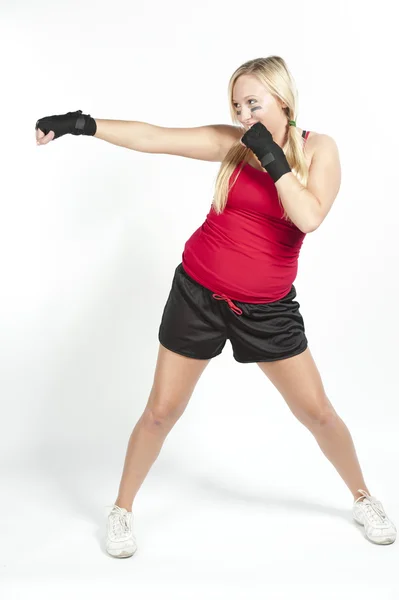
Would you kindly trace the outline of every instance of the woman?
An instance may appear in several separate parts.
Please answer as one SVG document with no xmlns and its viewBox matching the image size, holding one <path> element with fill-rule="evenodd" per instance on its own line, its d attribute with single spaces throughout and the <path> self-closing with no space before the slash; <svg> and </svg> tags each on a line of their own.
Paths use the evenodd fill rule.
<svg viewBox="0 0 399 600">
<path fill-rule="evenodd" d="M 146 407 L 130 436 L 119 492 L 108 518 L 106 547 L 109 554 L 118 557 L 132 556 L 137 547 L 133 531 L 133 501 L 172 427 L 183 413 L 198 380 L 211 359 L 221 353 L 228 338 L 237 362 L 256 362 L 282 395 L 293 413 L 310 431 L 353 495 L 353 518 L 364 526 L 367 539 L 379 544 L 394 543 L 397 530 L 385 513 L 381 503 L 371 495 L 365 483 L 350 433 L 327 397 L 320 376 L 309 349 L 293 283 L 296 278 L 299 252 L 305 236 L 320 226 L 328 213 L 340 188 L 340 163 L 336 144 L 330 136 L 296 128 L 296 94 L 294 82 L 282 57 L 273 56 L 248 61 L 233 73 L 229 85 L 230 108 L 234 125 L 214 125 L 192 128 L 165 128 L 139 122 L 96 120 L 80 111 L 41 119 L 36 124 L 37 144 L 42 145 L 66 133 L 88 135 L 138 151 L 176 155 L 221 163 L 212 205 L 205 221 L 186 243 L 181 263 L 176 269 L 159 330 L 160 345 L 153 384 Z"/>
</svg>

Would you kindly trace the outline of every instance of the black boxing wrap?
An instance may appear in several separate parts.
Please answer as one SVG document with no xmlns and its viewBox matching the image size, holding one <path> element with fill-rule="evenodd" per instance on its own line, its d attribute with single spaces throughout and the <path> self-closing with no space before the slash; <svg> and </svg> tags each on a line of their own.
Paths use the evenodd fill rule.
<svg viewBox="0 0 399 600">
<path fill-rule="evenodd" d="M 95 120 L 89 114 L 83 114 L 81 110 L 72 112 L 61 115 L 55 115 L 39 119 L 36 123 L 36 129 L 40 129 L 46 136 L 50 130 L 54 132 L 54 139 L 58 138 L 66 134 L 94 136 L 97 130 L 97 126 Z"/>
<path fill-rule="evenodd" d="M 275 183 L 283 175 L 292 171 L 289 165 L 283 150 L 273 139 L 272 135 L 266 127 L 261 122 L 257 122 L 247 131 L 241 139 L 243 144 L 253 151 L 262 165 L 267 171 Z"/>
</svg>

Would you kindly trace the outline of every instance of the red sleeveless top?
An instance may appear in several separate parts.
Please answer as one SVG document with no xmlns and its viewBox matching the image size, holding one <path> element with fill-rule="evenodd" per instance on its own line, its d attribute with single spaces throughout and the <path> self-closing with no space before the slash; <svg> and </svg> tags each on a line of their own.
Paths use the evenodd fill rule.
<svg viewBox="0 0 399 600">
<path fill-rule="evenodd" d="M 235 300 L 247 303 L 268 303 L 281 299 L 289 292 L 297 274 L 299 252 L 306 234 L 299 229 L 292 223 L 283 218 L 284 211 L 278 198 L 276 186 L 268 173 L 241 162 L 237 166 L 230 177 L 230 186 L 239 172 L 238 178 L 229 193 L 227 203 L 223 212 L 218 215 L 212 206 L 204 222 L 185 243 L 182 259 L 182 267 L 190 277 L 214 293 L 215 299 L 226 300 L 232 309 L 241 312 L 231 301 Z M 304 142 L 308 138 L 309 132 L 303 131 Z"/>
</svg>

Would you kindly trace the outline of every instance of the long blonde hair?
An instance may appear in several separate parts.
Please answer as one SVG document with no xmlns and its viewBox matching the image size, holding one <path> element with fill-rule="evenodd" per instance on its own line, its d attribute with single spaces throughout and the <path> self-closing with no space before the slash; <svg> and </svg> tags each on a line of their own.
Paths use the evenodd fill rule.
<svg viewBox="0 0 399 600">
<path fill-rule="evenodd" d="M 233 104 L 233 88 L 237 79 L 243 74 L 256 76 L 269 92 L 282 101 L 286 106 L 283 110 L 287 117 L 288 135 L 283 150 L 293 173 L 298 179 L 302 185 L 306 186 L 308 175 L 308 170 L 303 148 L 303 139 L 296 128 L 288 125 L 288 120 L 296 120 L 297 104 L 297 95 L 295 83 L 284 60 L 278 56 L 270 56 L 266 58 L 258 58 L 246 62 L 236 69 L 229 81 L 228 92 L 229 105 L 232 121 L 242 129 L 242 136 L 246 131 L 237 119 L 236 110 Z M 216 178 L 215 191 L 212 205 L 217 214 L 223 212 L 227 202 L 228 193 L 235 183 L 242 168 L 242 165 L 229 189 L 230 178 L 234 170 L 240 162 L 247 163 L 253 153 L 250 149 L 243 146 L 238 139 L 232 146 L 224 158 Z M 289 221 L 288 214 L 284 210 L 284 217 Z"/>
</svg>

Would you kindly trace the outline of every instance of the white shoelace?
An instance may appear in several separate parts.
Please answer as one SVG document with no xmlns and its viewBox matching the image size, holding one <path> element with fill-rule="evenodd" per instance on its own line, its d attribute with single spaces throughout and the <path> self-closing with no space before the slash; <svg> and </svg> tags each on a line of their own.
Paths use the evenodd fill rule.
<svg viewBox="0 0 399 600">
<path fill-rule="evenodd" d="M 113 512 L 111 516 L 111 526 L 112 532 L 115 536 L 119 537 L 120 535 L 124 535 L 130 532 L 129 526 L 127 520 L 127 515 L 121 509 L 121 508 L 116 505 L 110 505 L 106 508 L 113 508 Z"/>
<path fill-rule="evenodd" d="M 362 495 L 360 498 L 356 500 L 356 503 L 362 504 L 365 510 L 368 517 L 372 523 L 378 525 L 382 523 L 386 523 L 387 517 L 380 502 L 375 498 L 363 490 L 358 490 Z"/>
</svg>

